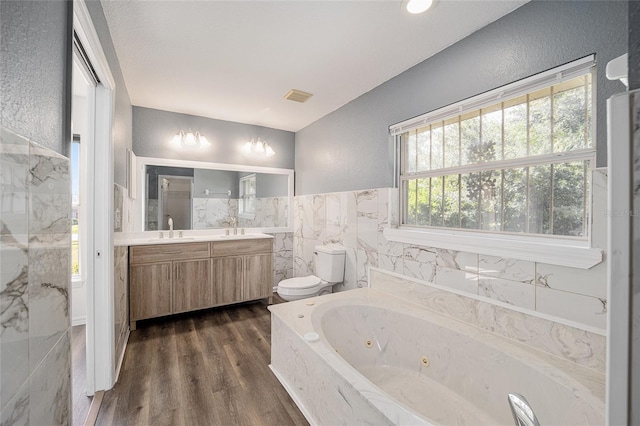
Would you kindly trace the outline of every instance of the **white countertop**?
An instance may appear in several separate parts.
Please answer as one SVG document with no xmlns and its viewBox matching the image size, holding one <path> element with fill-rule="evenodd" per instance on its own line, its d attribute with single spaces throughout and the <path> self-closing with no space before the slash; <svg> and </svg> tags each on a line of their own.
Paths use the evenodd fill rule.
<svg viewBox="0 0 640 426">
<path fill-rule="evenodd" d="M 168 244 L 219 241 L 258 239 L 273 239 L 272 235 L 261 233 L 251 233 L 234 235 L 216 234 L 207 233 L 205 234 L 198 234 L 197 231 L 183 231 L 184 236 L 182 238 L 178 237 L 180 231 L 174 231 L 174 238 L 168 238 L 169 231 L 152 231 L 150 232 L 126 233 L 115 233 L 113 242 L 115 246 L 130 246 L 145 245 Z M 163 238 L 159 238 L 160 232 L 163 234 Z"/>
</svg>

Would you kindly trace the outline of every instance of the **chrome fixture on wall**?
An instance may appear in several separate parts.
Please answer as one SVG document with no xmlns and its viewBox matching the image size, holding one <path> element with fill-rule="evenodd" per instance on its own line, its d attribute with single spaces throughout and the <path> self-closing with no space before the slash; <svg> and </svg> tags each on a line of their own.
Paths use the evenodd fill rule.
<svg viewBox="0 0 640 426">
<path fill-rule="evenodd" d="M 262 140 L 258 137 L 257 142 L 254 138 L 246 142 L 244 146 L 245 151 L 252 153 L 262 154 L 268 157 L 275 155 L 274 151 L 267 142 Z"/>
<path fill-rule="evenodd" d="M 211 145 L 208 141 L 203 135 L 196 131 L 195 135 L 190 128 L 186 134 L 182 129 L 172 137 L 171 144 L 175 147 L 207 147 Z"/>
</svg>

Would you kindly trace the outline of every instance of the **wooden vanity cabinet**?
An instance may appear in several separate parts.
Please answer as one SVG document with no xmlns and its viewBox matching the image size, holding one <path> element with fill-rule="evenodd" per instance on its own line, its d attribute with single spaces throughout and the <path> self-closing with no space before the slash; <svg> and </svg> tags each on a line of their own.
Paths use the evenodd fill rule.
<svg viewBox="0 0 640 426">
<path fill-rule="evenodd" d="M 272 239 L 261 239 L 259 240 L 231 240 L 211 243 L 214 292 L 222 297 L 222 300 L 247 301 L 268 298 L 272 304 L 273 281 L 272 254 Z M 234 302 L 222 302 L 219 304 L 232 303 Z"/>
<path fill-rule="evenodd" d="M 135 321 L 150 318 L 167 315 L 172 313 L 171 299 L 172 291 L 172 266 L 171 262 L 156 263 L 130 266 L 130 320 L 132 324 L 132 329 L 135 329 Z"/>
<path fill-rule="evenodd" d="M 240 302 L 268 298 L 272 303 L 272 239 L 244 239 L 211 242 L 160 244 L 156 245 L 130 246 L 130 326 L 133 331 L 136 327 L 136 321 L 151 318 Z"/>
</svg>

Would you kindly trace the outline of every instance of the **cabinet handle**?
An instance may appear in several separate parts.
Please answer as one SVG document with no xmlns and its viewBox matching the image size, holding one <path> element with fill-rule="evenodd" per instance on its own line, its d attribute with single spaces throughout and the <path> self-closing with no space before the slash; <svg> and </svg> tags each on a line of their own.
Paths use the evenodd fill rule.
<svg viewBox="0 0 640 426">
<path fill-rule="evenodd" d="M 179 254 L 183 252 L 179 250 L 175 250 L 173 251 L 164 251 L 160 254 Z"/>
</svg>

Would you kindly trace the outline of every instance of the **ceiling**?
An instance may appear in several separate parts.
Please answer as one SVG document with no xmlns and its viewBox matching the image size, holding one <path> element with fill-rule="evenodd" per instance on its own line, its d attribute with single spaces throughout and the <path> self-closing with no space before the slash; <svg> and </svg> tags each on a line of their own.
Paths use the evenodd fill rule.
<svg viewBox="0 0 640 426">
<path fill-rule="evenodd" d="M 133 105 L 294 131 L 301 129 L 393 77 L 524 4 L 526 0 L 475 1 L 435 0 L 433 8 L 420 15 L 410 15 L 404 8 L 406 2 L 399 0 L 356 1 L 138 1 L 102 0 L 102 4 L 131 101 Z M 315 94 L 307 103 L 292 102 L 282 98 L 292 88 Z"/>
</svg>

